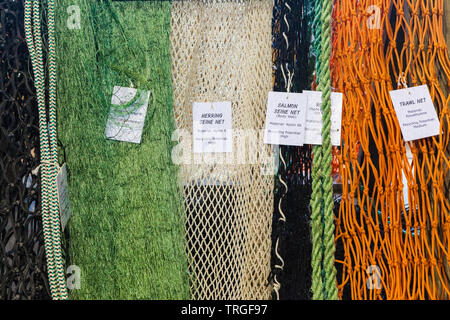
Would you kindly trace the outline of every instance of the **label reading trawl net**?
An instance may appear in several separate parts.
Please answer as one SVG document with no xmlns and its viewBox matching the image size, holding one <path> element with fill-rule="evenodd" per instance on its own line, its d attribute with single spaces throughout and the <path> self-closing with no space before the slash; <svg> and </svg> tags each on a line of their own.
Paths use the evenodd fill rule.
<svg viewBox="0 0 450 320">
<path fill-rule="evenodd" d="M 410 141 L 434 136 L 439 134 L 440 126 L 439 120 L 435 109 L 427 86 L 425 85 L 420 86 L 391 91 L 389 92 L 400 126 L 404 141 Z"/>
<path fill-rule="evenodd" d="M 308 96 L 308 106 L 306 114 L 305 144 L 320 145 L 322 144 L 322 92 L 318 91 L 309 91 L 305 90 L 302 92 Z M 341 140 L 342 107 L 343 105 L 343 93 L 332 92 L 330 97 L 331 101 L 331 125 L 330 130 L 331 142 L 333 146 L 340 146 Z"/>
<path fill-rule="evenodd" d="M 302 146 L 304 142 L 305 125 L 307 101 L 306 95 L 299 93 L 273 92 L 269 92 L 266 117 L 266 124 L 264 132 L 264 143 L 276 145 Z"/>
<path fill-rule="evenodd" d="M 194 153 L 227 153 L 233 151 L 232 138 L 232 117 L 231 102 L 227 101 L 228 102 L 193 102 L 193 137 Z"/>
<path fill-rule="evenodd" d="M 140 90 L 126 87 L 114 86 L 109 116 L 107 122 L 105 134 L 107 138 L 120 141 L 136 143 L 139 144 L 141 140 L 150 95 L 150 91 Z"/>
<path fill-rule="evenodd" d="M 60 213 L 62 230 L 64 230 L 70 217 L 70 206 L 68 188 L 67 173 L 66 164 L 64 163 L 61 167 L 56 177 L 57 189 L 58 198 Z"/>
</svg>

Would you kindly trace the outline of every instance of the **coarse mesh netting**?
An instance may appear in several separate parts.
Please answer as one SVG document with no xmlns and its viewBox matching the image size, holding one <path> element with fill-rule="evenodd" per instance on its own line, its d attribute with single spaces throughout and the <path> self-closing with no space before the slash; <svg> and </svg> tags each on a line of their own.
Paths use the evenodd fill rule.
<svg viewBox="0 0 450 320">
<path fill-rule="evenodd" d="M 449 187 L 449 94 L 450 62 L 443 32 L 443 1 L 419 0 L 336 0 L 334 10 L 335 17 L 332 66 L 333 82 L 338 91 L 345 93 L 342 126 L 342 145 L 339 170 L 343 186 L 342 202 L 339 210 L 336 239 L 344 248 L 344 258 L 336 261 L 342 265 L 342 276 L 339 282 L 340 295 L 350 292 L 352 299 L 444 299 L 450 296 L 449 268 L 450 228 Z M 441 124 L 441 133 L 437 136 L 413 141 L 408 143 L 412 160 L 408 159 L 407 151 L 389 94 L 390 90 L 421 85 L 427 84 Z M 379 287 L 373 280 L 379 277 Z"/>
<path fill-rule="evenodd" d="M 279 169 L 275 180 L 272 243 L 272 280 L 274 284 L 273 299 L 311 299 L 311 251 L 312 247 L 311 238 L 309 205 L 311 194 L 311 178 L 312 148 L 309 144 L 301 147 L 280 146 L 280 154 Z M 308 88 L 312 80 L 313 61 L 309 53 L 311 42 L 311 7 L 307 1 L 279 0 L 275 2 L 273 14 L 274 81 L 274 91 L 281 91 L 300 92 Z M 288 85 L 289 79 L 292 74 L 292 85 Z"/>
<path fill-rule="evenodd" d="M 262 144 L 262 130 L 264 126 L 268 91 L 272 90 L 272 71 L 271 24 L 273 3 L 269 0 L 230 1 L 206 0 L 202 1 L 172 1 L 171 41 L 172 73 L 176 125 L 182 136 L 180 142 L 189 148 L 192 140 L 188 133 L 192 132 L 192 102 L 232 101 L 233 155 L 246 146 L 248 150 L 245 161 L 240 161 L 235 157 L 225 163 L 225 154 L 213 154 L 214 161 L 193 153 L 185 148 L 185 163 L 181 163 L 180 181 L 184 186 L 184 200 L 186 216 L 186 247 L 191 278 L 191 296 L 196 299 L 266 299 L 270 297 L 271 288 L 268 282 L 270 267 L 271 228 L 273 205 L 273 156 L 270 146 Z M 249 138 L 243 141 L 242 130 L 246 130 Z"/>
<path fill-rule="evenodd" d="M 0 102 L 0 299 L 50 299 L 48 284 L 41 211 L 39 127 L 37 103 L 30 58 L 25 38 L 24 23 L 24 1 L 1 0 L 0 5 L 0 59 L 1 63 Z M 43 25 L 45 26 L 46 12 L 43 12 Z M 47 47 L 44 42 L 44 54 Z"/>
</svg>

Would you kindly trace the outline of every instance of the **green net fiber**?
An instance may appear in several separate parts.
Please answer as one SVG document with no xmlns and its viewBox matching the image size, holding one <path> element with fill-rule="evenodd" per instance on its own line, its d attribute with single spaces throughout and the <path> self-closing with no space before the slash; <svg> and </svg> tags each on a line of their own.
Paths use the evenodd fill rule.
<svg viewBox="0 0 450 320">
<path fill-rule="evenodd" d="M 78 266 L 81 272 L 81 289 L 72 290 L 71 298 L 86 299 L 189 299 L 187 267 L 184 251 L 184 226 L 181 196 L 176 186 L 176 170 L 171 160 L 173 121 L 170 48 L 170 2 L 122 2 L 79 0 L 59 0 L 57 4 L 58 134 L 64 148 L 69 172 L 69 183 L 72 216 L 68 226 L 71 235 L 70 244 L 71 263 Z M 105 139 L 105 131 L 114 86 L 131 87 L 151 91 L 141 144 L 136 144 Z"/>
</svg>

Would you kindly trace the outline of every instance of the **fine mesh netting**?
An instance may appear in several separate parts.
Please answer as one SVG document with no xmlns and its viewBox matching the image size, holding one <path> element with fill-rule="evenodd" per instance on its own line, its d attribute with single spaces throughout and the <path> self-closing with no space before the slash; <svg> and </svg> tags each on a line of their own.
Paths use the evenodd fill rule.
<svg viewBox="0 0 450 320">
<path fill-rule="evenodd" d="M 263 144 L 261 131 L 264 127 L 268 91 L 272 89 L 272 65 L 271 32 L 272 0 L 229 1 L 207 0 L 203 1 L 172 1 L 171 37 L 172 74 L 176 125 L 179 130 L 180 144 L 185 149 L 181 164 L 180 181 L 183 185 L 186 217 L 186 248 L 191 279 L 191 296 L 196 299 L 266 299 L 270 297 L 271 288 L 268 284 L 270 269 L 270 240 L 273 202 L 273 157 L 270 147 Z M 226 154 L 213 154 L 209 157 L 191 152 L 192 102 L 213 102 L 232 101 L 233 151 L 230 158 L 226 159 Z M 238 151 L 245 151 L 245 159 L 237 159 Z"/>
<path fill-rule="evenodd" d="M 176 188 L 176 172 L 170 156 L 172 145 L 170 138 L 174 128 L 170 60 L 170 2 L 122 2 L 79 0 L 62 0 L 57 2 L 58 133 L 66 148 L 67 164 L 70 171 L 69 189 L 72 215 L 68 226 L 72 234 L 71 251 L 72 263 L 81 269 L 81 288 L 72 291 L 71 299 L 189 299 L 188 275 L 183 243 L 184 225 L 181 194 Z M 141 143 L 137 144 L 106 139 L 105 131 L 114 86 L 131 87 L 151 91 Z M 75 28 L 77 7 L 80 14 L 79 28 Z"/>
<path fill-rule="evenodd" d="M 312 149 L 309 144 L 301 147 L 281 146 L 279 167 L 275 183 L 272 241 L 272 280 L 274 284 L 273 299 L 311 299 L 311 238 L 309 205 L 311 194 L 311 177 Z M 312 79 L 312 60 L 309 55 L 311 40 L 311 6 L 305 1 L 280 0 L 275 2 L 273 14 L 274 81 L 274 91 L 281 91 L 300 92 L 307 89 Z M 290 85 L 289 79 L 293 79 Z"/>
</svg>

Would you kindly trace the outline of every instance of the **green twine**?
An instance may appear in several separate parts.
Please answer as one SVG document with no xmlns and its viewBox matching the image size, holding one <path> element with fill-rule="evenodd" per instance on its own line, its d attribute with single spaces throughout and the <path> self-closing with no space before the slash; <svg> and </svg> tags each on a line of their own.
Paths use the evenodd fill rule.
<svg viewBox="0 0 450 320">
<path fill-rule="evenodd" d="M 171 79 L 170 40 L 170 2 L 120 2 L 81 0 L 60 0 L 58 4 L 57 44 L 58 74 L 58 121 L 59 137 L 66 150 L 68 167 L 70 171 L 69 186 L 72 216 L 69 222 L 71 263 L 81 268 L 81 289 L 71 291 L 71 299 L 189 299 L 189 288 L 186 259 L 184 251 L 184 213 L 181 193 L 177 188 L 177 173 L 171 157 L 174 122 Z M 125 143 L 106 139 L 104 132 L 110 110 L 113 89 L 115 85 L 151 91 L 141 144 Z M 67 8 L 73 4 L 80 8 L 81 18 L 80 29 L 67 29 L 66 22 L 68 18 Z"/>
<path fill-rule="evenodd" d="M 313 45 L 313 51 L 316 58 L 316 81 L 318 81 L 320 77 L 320 59 L 319 59 L 321 52 L 321 1 L 323 0 L 315 0 L 314 3 L 314 10 L 313 27 L 312 25 L 314 38 Z"/>
<path fill-rule="evenodd" d="M 312 256 L 312 283 L 313 299 L 318 300 L 324 299 L 333 300 L 338 299 L 336 276 L 336 270 L 334 264 L 335 245 L 334 240 L 333 188 L 332 171 L 332 150 L 330 130 L 331 126 L 331 79 L 329 62 L 331 57 L 331 34 L 332 0 L 316 0 L 315 25 L 317 30 L 319 16 L 322 23 L 320 33 L 320 42 L 317 36 L 315 43 L 315 48 L 319 53 L 317 64 L 318 90 L 322 92 L 322 145 L 313 147 L 312 190 L 311 204 L 312 212 L 311 217 L 313 245 Z"/>
</svg>

